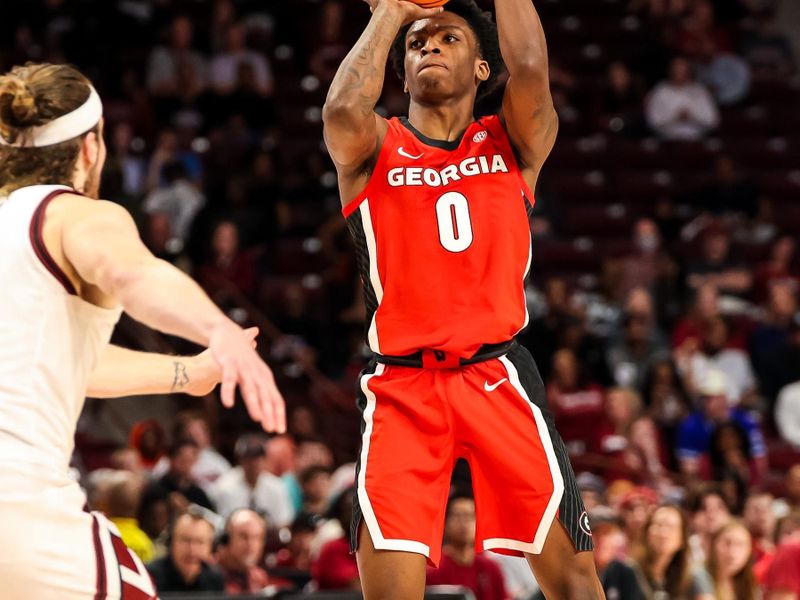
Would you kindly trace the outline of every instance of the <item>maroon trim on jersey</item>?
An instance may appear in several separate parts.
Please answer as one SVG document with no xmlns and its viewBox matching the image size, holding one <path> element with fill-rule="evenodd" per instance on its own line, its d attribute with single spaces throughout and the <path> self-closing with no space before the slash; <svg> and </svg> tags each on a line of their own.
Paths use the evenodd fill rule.
<svg viewBox="0 0 800 600">
<path fill-rule="evenodd" d="M 77 291 L 71 281 L 55 261 L 47 249 L 42 237 L 45 210 L 50 202 L 56 197 L 65 193 L 77 193 L 72 190 L 59 189 L 48 194 L 42 201 L 36 209 L 31 220 L 29 231 L 29 235 L 32 246 L 37 257 L 45 267 L 65 289 L 68 294 L 73 295 L 77 295 Z"/>
<path fill-rule="evenodd" d="M 93 523 L 93 538 L 95 551 L 97 575 L 96 584 L 96 592 L 94 600 L 106 600 L 107 596 L 107 587 L 105 557 L 100 537 L 99 523 L 96 516 L 92 515 Z"/>
</svg>

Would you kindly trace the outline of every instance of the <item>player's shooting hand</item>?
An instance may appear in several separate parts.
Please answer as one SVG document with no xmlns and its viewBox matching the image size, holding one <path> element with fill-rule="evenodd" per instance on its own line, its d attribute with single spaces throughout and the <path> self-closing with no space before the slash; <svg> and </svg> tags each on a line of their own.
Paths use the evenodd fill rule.
<svg viewBox="0 0 800 600">
<path fill-rule="evenodd" d="M 218 326 L 212 334 L 209 346 L 210 353 L 222 371 L 221 397 L 224 406 L 231 408 L 235 401 L 235 388 L 239 386 L 248 412 L 253 420 L 260 422 L 265 431 L 283 433 L 286 428 L 285 407 L 283 398 L 276 386 L 272 372 L 253 348 L 253 337 L 232 322 L 226 321 Z"/>
<path fill-rule="evenodd" d="M 430 18 L 442 12 L 443 7 L 430 8 L 426 9 L 421 7 L 416 4 L 402 0 L 364 0 L 370 7 L 371 12 L 375 12 L 381 5 L 392 11 L 398 11 L 402 18 L 402 22 L 404 25 L 420 19 Z"/>
</svg>

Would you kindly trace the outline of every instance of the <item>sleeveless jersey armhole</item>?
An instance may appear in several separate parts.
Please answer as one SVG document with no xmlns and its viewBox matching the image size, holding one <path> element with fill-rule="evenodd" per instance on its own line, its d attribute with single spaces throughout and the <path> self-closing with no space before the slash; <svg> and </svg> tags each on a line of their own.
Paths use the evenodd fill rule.
<svg viewBox="0 0 800 600">
<path fill-rule="evenodd" d="M 529 205 L 531 210 L 535 205 L 535 196 L 522 175 L 522 170 L 518 161 L 516 152 L 512 144 L 505 128 L 498 114 L 483 118 L 484 125 L 491 131 L 493 135 L 506 150 L 511 157 L 513 161 L 518 179 L 521 187 L 521 193 Z"/>
<path fill-rule="evenodd" d="M 73 190 L 65 189 L 58 189 L 49 193 L 40 203 L 35 210 L 31 219 L 29 230 L 29 236 L 35 255 L 47 270 L 62 286 L 68 294 L 78 296 L 77 291 L 69 278 L 53 258 L 46 246 L 42 236 L 46 209 L 50 202 L 56 197 L 65 193 L 78 193 Z"/>
<path fill-rule="evenodd" d="M 356 211 L 363 202 L 368 198 L 376 173 L 382 172 L 390 152 L 394 146 L 393 139 L 398 126 L 398 121 L 396 117 L 389 119 L 385 119 L 387 123 L 387 130 L 372 173 L 364 189 L 352 200 L 342 207 L 342 215 L 347 219 L 352 213 Z"/>
</svg>

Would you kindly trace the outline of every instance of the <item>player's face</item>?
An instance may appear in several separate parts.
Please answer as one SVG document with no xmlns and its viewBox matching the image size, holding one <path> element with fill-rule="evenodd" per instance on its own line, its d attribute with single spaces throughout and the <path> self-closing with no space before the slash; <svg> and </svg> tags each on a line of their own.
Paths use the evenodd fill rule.
<svg viewBox="0 0 800 600">
<path fill-rule="evenodd" d="M 463 18 L 453 13 L 445 11 L 434 17 L 417 21 L 412 24 L 406 36 L 405 71 L 406 75 L 405 84 L 407 90 L 416 101 L 425 104 L 437 104 L 452 98 L 459 98 L 469 94 L 475 94 L 479 83 L 488 79 L 490 73 L 488 63 L 480 58 L 478 47 L 478 40 L 473 30 Z"/>
<path fill-rule="evenodd" d="M 102 170 L 107 156 L 107 151 L 104 139 L 104 122 L 102 119 L 99 124 L 97 134 L 92 142 L 93 148 L 90 154 L 96 157 L 89 165 L 83 192 L 87 196 L 91 198 L 98 199 L 99 195 Z"/>
</svg>

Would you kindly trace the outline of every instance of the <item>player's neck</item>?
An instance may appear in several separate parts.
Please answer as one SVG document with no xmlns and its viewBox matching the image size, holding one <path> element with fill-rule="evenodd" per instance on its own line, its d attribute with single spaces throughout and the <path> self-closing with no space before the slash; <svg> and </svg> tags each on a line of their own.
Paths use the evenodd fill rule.
<svg viewBox="0 0 800 600">
<path fill-rule="evenodd" d="M 474 98 L 465 98 L 463 100 L 438 106 L 422 105 L 412 101 L 409 107 L 408 120 L 415 129 L 427 137 L 435 140 L 448 141 L 453 141 L 459 138 L 465 130 L 473 121 Z"/>
</svg>

